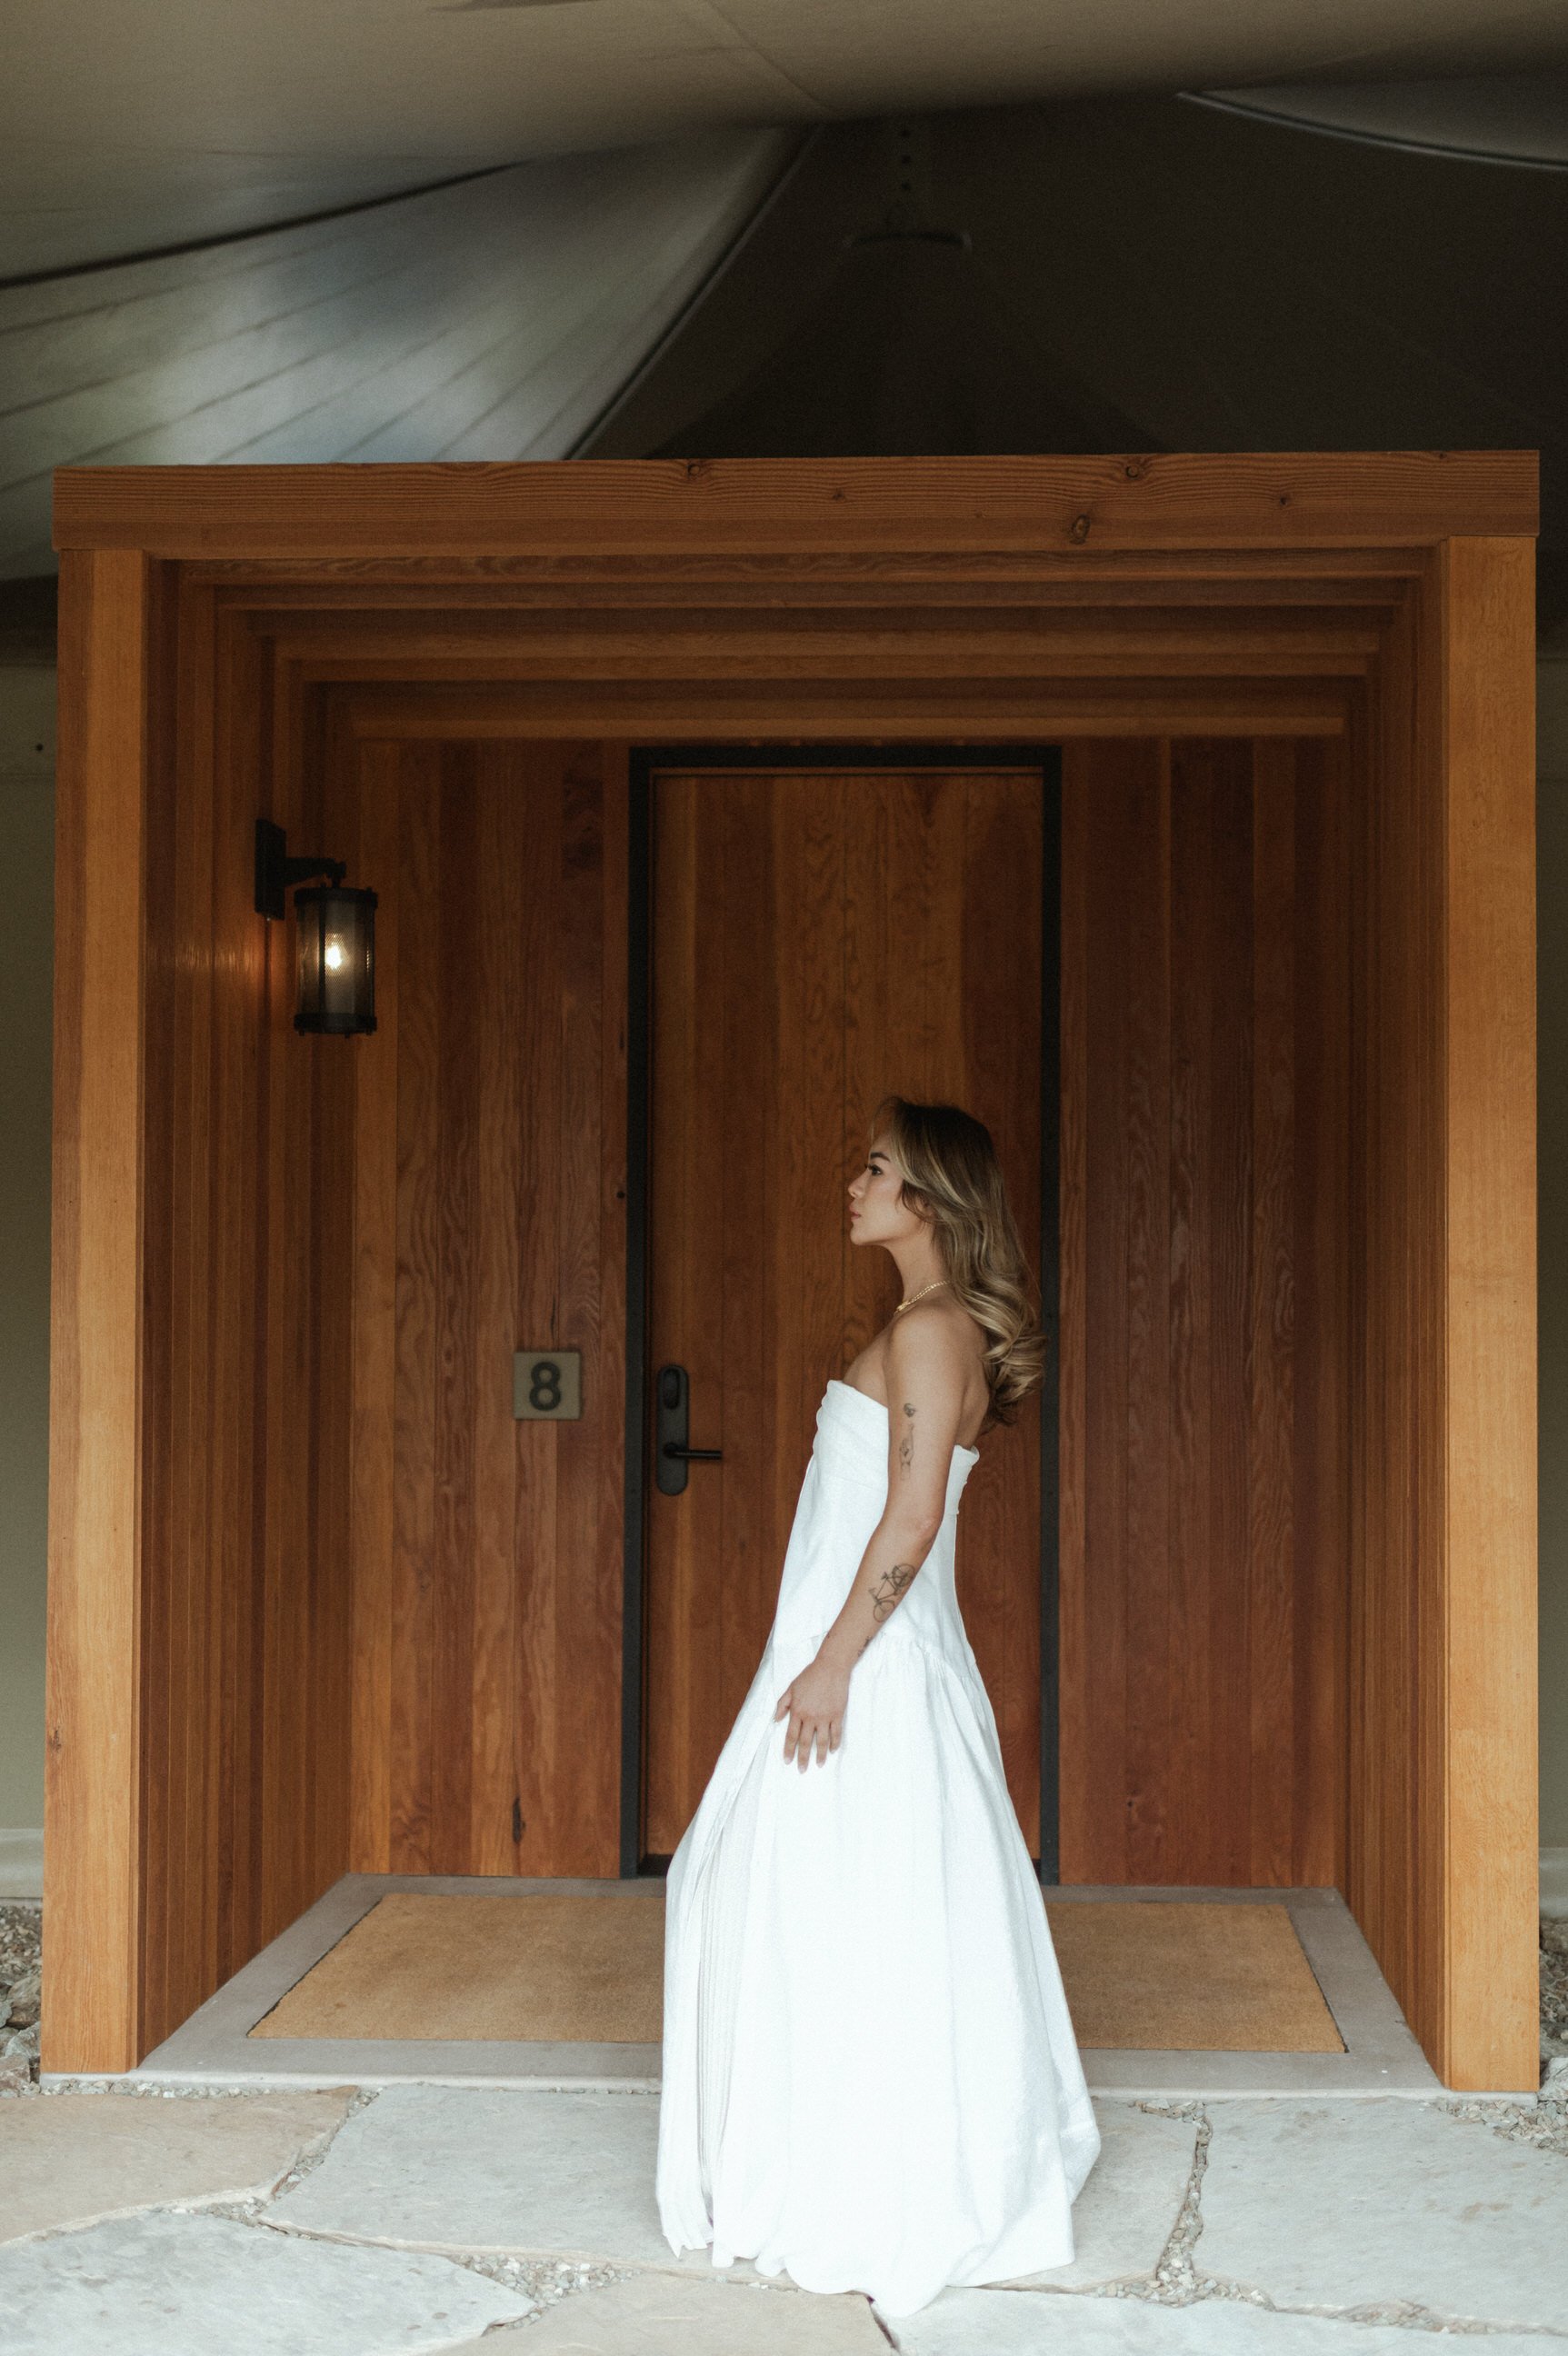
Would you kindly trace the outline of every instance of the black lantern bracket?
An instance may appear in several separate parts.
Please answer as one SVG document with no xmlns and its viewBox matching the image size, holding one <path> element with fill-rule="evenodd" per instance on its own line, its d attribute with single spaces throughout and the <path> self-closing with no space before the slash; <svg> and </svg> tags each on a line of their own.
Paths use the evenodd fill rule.
<svg viewBox="0 0 1568 2356">
<path fill-rule="evenodd" d="M 283 919 L 286 914 L 285 893 L 296 884 L 321 877 L 334 884 L 342 884 L 348 870 L 344 862 L 320 856 L 291 856 L 287 853 L 285 830 L 269 819 L 257 819 L 255 839 L 255 912 L 270 919 Z"/>
</svg>

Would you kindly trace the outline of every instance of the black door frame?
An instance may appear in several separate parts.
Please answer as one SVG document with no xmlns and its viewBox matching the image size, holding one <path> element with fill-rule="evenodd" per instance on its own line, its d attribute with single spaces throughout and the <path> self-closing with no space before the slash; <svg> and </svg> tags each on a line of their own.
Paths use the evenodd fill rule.
<svg viewBox="0 0 1568 2356">
<path fill-rule="evenodd" d="M 1043 1886 L 1059 1883 L 1059 1450 L 1060 859 L 1061 747 L 1004 739 L 943 744 L 881 738 L 850 744 L 797 741 L 634 746 L 629 760 L 628 933 L 626 1391 L 621 1746 L 620 1877 L 659 1876 L 669 1859 L 644 1855 L 640 1839 L 645 1665 L 646 1511 L 650 1387 L 648 1313 L 651 971 L 651 786 L 660 769 L 811 767 L 843 771 L 995 765 L 1000 760 L 1040 770 L 1044 821 L 1041 884 L 1040 1239 L 1038 1278 L 1046 1349 L 1040 1417 L 1040 1854 L 1036 1865 Z"/>
</svg>

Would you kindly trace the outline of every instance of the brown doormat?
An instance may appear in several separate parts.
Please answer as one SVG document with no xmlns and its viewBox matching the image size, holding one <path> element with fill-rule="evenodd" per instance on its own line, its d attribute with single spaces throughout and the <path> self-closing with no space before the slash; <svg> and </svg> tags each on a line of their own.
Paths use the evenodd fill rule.
<svg viewBox="0 0 1568 2356">
<path fill-rule="evenodd" d="M 1339 2051 L 1346 2049 L 1284 1904 L 1277 1901 L 1095 1901 L 1051 1903 L 1047 1909 L 1077 2039 L 1081 2047 L 1195 2051 Z"/>
<path fill-rule="evenodd" d="M 314 2039 L 412 2039 L 659 2043 L 662 2034 L 663 1890 L 601 1895 L 535 1893 L 513 1896 L 386 1894 L 251 2030 L 249 2035 Z"/>
<path fill-rule="evenodd" d="M 659 2043 L 662 2033 L 663 1892 L 646 1889 L 624 1894 L 484 1896 L 392 1893 L 383 1897 L 248 2033 L 271 2038 Z M 1059 1901 L 1047 1910 L 1078 2042 L 1085 2048 L 1301 2051 L 1345 2050 L 1283 1903 L 1174 1901 Z"/>
</svg>

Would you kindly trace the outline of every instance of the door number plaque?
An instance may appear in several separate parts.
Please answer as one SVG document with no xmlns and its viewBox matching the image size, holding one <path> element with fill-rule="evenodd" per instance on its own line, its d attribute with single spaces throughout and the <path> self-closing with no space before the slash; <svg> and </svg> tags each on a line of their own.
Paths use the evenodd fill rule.
<svg viewBox="0 0 1568 2356">
<path fill-rule="evenodd" d="M 574 1350 L 523 1350 L 514 1354 L 513 1413 L 517 1419 L 581 1419 L 580 1352 Z"/>
</svg>

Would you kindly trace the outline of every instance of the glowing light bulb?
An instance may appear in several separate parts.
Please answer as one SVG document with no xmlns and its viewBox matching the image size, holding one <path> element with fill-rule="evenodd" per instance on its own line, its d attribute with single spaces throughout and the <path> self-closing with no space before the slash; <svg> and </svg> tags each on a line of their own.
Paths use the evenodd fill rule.
<svg viewBox="0 0 1568 2356">
<path fill-rule="evenodd" d="M 328 971 L 337 971 L 342 969 L 346 961 L 341 938 L 337 936 L 329 936 L 325 946 L 324 963 Z"/>
</svg>

